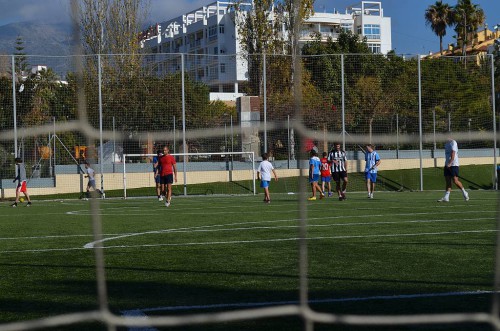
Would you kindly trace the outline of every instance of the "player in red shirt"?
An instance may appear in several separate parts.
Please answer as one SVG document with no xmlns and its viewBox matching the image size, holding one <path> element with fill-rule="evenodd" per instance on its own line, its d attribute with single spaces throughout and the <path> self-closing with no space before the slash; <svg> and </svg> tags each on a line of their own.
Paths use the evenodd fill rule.
<svg viewBox="0 0 500 331">
<path fill-rule="evenodd" d="M 163 155 L 159 157 L 159 164 L 161 168 L 160 179 L 161 188 L 162 194 L 166 197 L 165 206 L 168 207 L 170 206 L 172 194 L 172 185 L 174 181 L 177 182 L 177 171 L 175 158 L 169 152 L 168 146 L 164 146 Z"/>
<path fill-rule="evenodd" d="M 327 158 L 327 153 L 323 151 L 323 157 L 320 159 L 321 163 L 320 172 L 321 170 L 322 191 L 325 192 L 325 183 L 327 184 L 328 188 L 328 196 L 330 197 L 332 196 L 331 187 L 331 165 Z"/>
</svg>

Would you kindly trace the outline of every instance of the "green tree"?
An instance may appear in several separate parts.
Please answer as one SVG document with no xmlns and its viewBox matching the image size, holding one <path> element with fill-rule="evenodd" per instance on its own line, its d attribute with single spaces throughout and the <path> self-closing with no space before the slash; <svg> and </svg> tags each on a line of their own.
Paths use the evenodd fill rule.
<svg viewBox="0 0 500 331">
<path fill-rule="evenodd" d="M 238 4 L 234 5 L 236 10 L 235 23 L 241 42 L 242 49 L 246 56 L 248 67 L 248 74 L 249 78 L 247 92 L 251 95 L 262 95 L 262 72 L 263 54 L 270 52 L 273 53 L 278 49 L 279 39 L 276 29 L 276 21 L 272 21 L 274 0 L 255 0 L 251 10 Z"/>
<path fill-rule="evenodd" d="M 15 44 L 15 53 L 14 51 L 15 59 L 14 61 L 15 65 L 15 70 L 17 75 L 21 75 L 25 74 L 28 69 L 29 65 L 27 59 L 25 51 L 24 42 L 23 38 L 21 36 L 17 36 Z"/>
<path fill-rule="evenodd" d="M 103 76 L 110 78 L 121 76 L 119 75 L 127 76 L 139 73 L 141 64 L 140 46 L 137 41 L 137 37 L 148 7 L 140 0 L 80 0 L 80 8 L 79 25 L 82 38 L 82 44 L 85 54 L 89 55 L 104 54 L 109 56 L 101 56 L 101 65 Z M 88 74 L 96 75 L 97 71 L 97 57 L 87 57 Z"/>
<path fill-rule="evenodd" d="M 346 95 L 349 95 L 349 91 L 353 90 L 358 77 L 368 73 L 369 64 L 373 56 L 368 47 L 365 39 L 361 40 L 358 35 L 356 35 L 351 32 L 342 31 L 335 42 L 330 37 L 326 42 L 322 41 L 321 36 L 318 34 L 302 48 L 304 67 L 310 75 L 313 85 L 320 91 L 323 111 L 331 111 L 333 104 L 333 109 L 340 109 L 342 94 L 341 84 L 342 80 L 341 74 L 342 56 L 344 57 L 345 89 Z M 327 122 L 330 128 L 335 125 L 335 118 L 331 115 Z M 352 122 L 356 120 L 355 118 L 350 118 Z"/>
<path fill-rule="evenodd" d="M 291 55 L 290 70 L 291 75 L 290 82 L 290 89 L 295 82 L 295 70 L 294 64 L 297 60 L 296 57 L 299 53 L 299 43 L 300 35 L 304 21 L 314 14 L 314 0 L 302 0 L 298 1 L 294 0 L 281 0 L 276 3 L 277 20 L 284 28 L 287 31 L 286 36 L 287 37 L 284 49 L 286 50 L 286 54 Z"/>
<path fill-rule="evenodd" d="M 460 41 L 462 49 L 463 54 L 465 54 L 465 49 L 473 40 L 472 36 L 476 34 L 479 27 L 483 25 L 485 21 L 485 16 L 484 12 L 479 5 L 471 3 L 471 0 L 458 0 L 457 4 L 454 8 L 453 13 L 453 19 L 455 26 L 455 31 L 457 35 L 457 41 Z"/>
<path fill-rule="evenodd" d="M 443 52 L 443 37 L 446 36 L 446 29 L 454 23 L 453 18 L 453 8 L 439 0 L 435 4 L 431 5 L 426 9 L 425 13 L 425 17 L 426 25 L 429 25 L 432 31 L 439 37 L 440 43 L 440 54 L 444 53 Z"/>
<path fill-rule="evenodd" d="M 289 82 L 291 87 L 293 80 L 293 61 L 298 46 L 297 42 L 298 38 L 297 34 L 304 21 L 313 13 L 313 6 L 314 0 L 301 0 L 297 8 L 294 0 L 281 0 L 277 1 L 267 0 L 255 0 L 250 10 L 240 4 L 233 5 L 236 10 L 234 18 L 235 23 L 243 50 L 247 56 L 249 71 L 249 94 L 262 94 L 262 54 L 287 54 L 293 56 L 289 59 L 285 58 L 280 58 L 280 64 L 281 68 L 289 67 L 281 72 L 281 84 L 283 87 L 283 82 Z M 282 34 L 284 30 L 287 34 Z M 290 77 L 285 77 L 285 75 L 290 75 Z"/>
</svg>

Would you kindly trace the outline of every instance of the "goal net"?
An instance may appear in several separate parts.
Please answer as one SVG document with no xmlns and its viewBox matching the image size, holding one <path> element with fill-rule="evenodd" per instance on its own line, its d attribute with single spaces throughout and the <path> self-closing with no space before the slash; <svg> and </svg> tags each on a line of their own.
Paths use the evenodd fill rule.
<svg viewBox="0 0 500 331">
<path fill-rule="evenodd" d="M 248 194 L 256 194 L 255 156 L 253 152 L 230 152 L 228 153 L 176 153 L 172 154 L 176 160 L 177 174 L 177 182 L 174 182 L 172 190 L 174 195 Z M 153 171 L 153 160 L 157 154 L 123 154 L 123 198 L 156 195 L 155 188 L 156 184 Z"/>
<path fill-rule="evenodd" d="M 191 328 L 219 323 L 214 329 L 266 329 L 314 330 L 327 323 L 336 327 L 421 328 L 428 324 L 467 328 L 470 323 L 484 323 L 488 329 L 500 330 L 500 274 L 497 200 L 498 166 L 499 50 L 483 56 L 401 56 L 391 52 L 373 55 L 365 41 L 356 45 L 356 54 L 338 54 L 336 50 L 348 48 L 313 39 L 347 29 L 356 32 L 356 25 L 339 22 L 332 30 L 319 25 L 287 26 L 287 34 L 296 41 L 275 40 L 267 54 L 235 54 L 238 45 L 253 45 L 254 40 L 229 45 L 216 38 L 240 35 L 233 24 L 238 17 L 253 18 L 235 13 L 236 6 L 210 5 L 142 33 L 130 32 L 130 43 L 125 40 L 124 25 L 112 21 L 98 22 L 102 9 L 91 1 L 71 1 L 75 13 L 87 6 L 73 40 L 99 42 L 67 56 L 0 55 L 0 191 L 4 206 L 0 226 L 0 257 L 5 267 L 0 294 L 0 330 L 89 329 L 97 322 L 100 329 L 143 328 Z M 311 199 L 316 186 L 310 184 L 311 150 L 328 154 L 336 142 L 347 155 L 348 199 L 344 202 L 332 182 L 333 197 Z M 177 181 L 173 186 L 173 195 L 192 196 L 167 209 L 157 201 L 133 198 L 157 196 L 152 160 L 157 146 L 169 145 L 177 163 Z M 472 198 L 465 203 L 454 186 L 454 201 L 436 204 L 444 192 L 445 144 L 450 137 L 459 143 L 460 179 Z M 262 198 L 266 189 L 256 190 L 256 165 L 267 152 L 279 179 L 270 186 L 272 201 Z M 375 199 L 366 198 L 367 187 L 365 146 L 374 145 L 380 160 Z M 16 158 L 25 163 L 32 208 L 16 208 Z M 358 14 L 374 20 L 383 19 L 383 10 L 364 0 L 367 10 L 353 8 L 353 22 L 358 22 Z M 94 169 L 96 189 L 103 189 L 106 199 L 77 200 L 94 182 L 84 162 Z M 484 295 L 459 306 L 461 300 L 443 299 L 444 295 L 463 296 Z M 129 10 L 111 7 L 123 2 L 115 1 L 103 10 L 110 17 Z M 378 36 L 376 24 L 365 24 L 362 35 Z M 424 294 L 433 306 L 415 303 Z M 30 73 L 26 64 L 44 63 Z M 302 23 L 300 18 L 285 14 L 282 18 Z M 130 52 L 121 45 L 129 44 L 138 46 Z M 489 32 L 490 43 L 500 37 Z M 254 22 L 269 22 L 257 15 Z M 386 299 L 406 300 L 387 304 Z M 241 328 L 223 323 L 242 323 Z"/>
</svg>

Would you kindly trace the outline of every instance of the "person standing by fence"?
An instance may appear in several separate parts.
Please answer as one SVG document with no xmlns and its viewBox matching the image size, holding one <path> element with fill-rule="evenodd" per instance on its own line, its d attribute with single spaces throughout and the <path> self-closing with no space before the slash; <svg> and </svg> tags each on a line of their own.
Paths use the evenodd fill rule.
<svg viewBox="0 0 500 331">
<path fill-rule="evenodd" d="M 18 182 L 16 190 L 16 197 L 15 202 L 10 206 L 15 207 L 17 207 L 20 200 L 19 199 L 20 193 L 22 192 L 26 198 L 28 202 L 26 206 L 26 207 L 30 207 L 32 204 L 27 189 L 27 179 L 25 165 L 21 158 L 17 157 L 16 159 L 15 157 L 16 169 L 16 176 L 13 182 Z"/>
</svg>

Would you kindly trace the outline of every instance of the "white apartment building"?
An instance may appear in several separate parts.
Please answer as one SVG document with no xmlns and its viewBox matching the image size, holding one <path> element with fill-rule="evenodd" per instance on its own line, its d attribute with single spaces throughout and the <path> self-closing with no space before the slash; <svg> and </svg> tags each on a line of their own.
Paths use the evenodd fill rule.
<svg viewBox="0 0 500 331">
<path fill-rule="evenodd" d="M 239 44 L 238 30 L 234 22 L 235 11 L 231 6 L 232 2 L 217 1 L 173 19 L 160 23 L 139 35 L 141 46 L 151 54 L 146 57 L 147 65 L 159 75 L 177 72 L 183 68 L 192 79 L 202 82 L 211 87 L 211 99 L 233 100 L 240 95 L 238 88 L 239 84 L 248 80 L 247 63 L 245 57 L 241 55 L 241 48 Z M 372 52 L 385 54 L 392 49 L 391 34 L 391 19 L 383 15 L 382 3 L 378 1 L 361 1 L 360 3 L 346 8 L 344 14 L 337 11 L 330 13 L 316 13 L 305 22 L 301 31 L 300 40 L 302 44 L 312 39 L 312 33 L 320 33 L 325 41 L 329 36 L 335 41 L 342 29 L 347 30 L 367 38 L 367 42 Z M 245 10 L 252 10 L 252 3 L 244 3 L 239 6 Z"/>
</svg>

